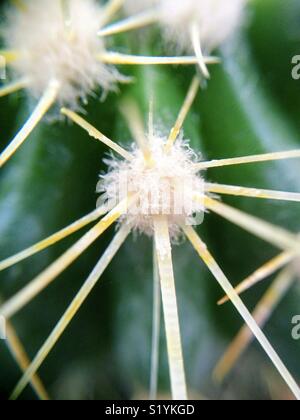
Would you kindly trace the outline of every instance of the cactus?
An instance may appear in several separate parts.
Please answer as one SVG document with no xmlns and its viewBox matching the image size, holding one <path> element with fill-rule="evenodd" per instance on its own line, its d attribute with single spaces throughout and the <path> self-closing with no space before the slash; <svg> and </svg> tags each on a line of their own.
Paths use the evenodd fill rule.
<svg viewBox="0 0 300 420">
<path fill-rule="evenodd" d="M 113 0 L 108 2 L 75 0 L 43 2 L 8 2 L 3 9 L 1 56 L 13 83 L 3 83 L 0 113 L 2 145 L 0 183 L 0 289 L 1 297 L 0 315 L 14 320 L 9 325 L 7 340 L 0 343 L 3 359 L 0 386 L 1 397 L 72 399 L 123 399 L 166 396 L 175 399 L 197 398 L 270 399 L 299 398 L 299 343 L 292 338 L 293 318 L 298 313 L 299 185 L 300 161 L 297 108 L 300 85 L 292 76 L 294 39 L 300 39 L 300 31 L 295 22 L 300 13 L 299 5 L 290 0 L 283 3 L 278 0 L 235 2 L 244 11 L 217 31 L 220 19 L 230 15 L 221 13 L 210 34 L 205 15 L 185 24 L 184 46 L 178 40 L 178 32 L 166 25 L 168 2 L 143 2 L 143 7 L 133 10 L 129 1 Z M 61 16 L 48 25 L 63 41 L 54 48 L 52 61 L 38 52 L 44 49 L 43 38 L 49 35 L 46 26 L 22 37 L 22 25 L 40 26 L 42 15 L 56 17 L 57 10 Z M 215 365 L 245 320 L 273 363 L 256 345 L 241 354 L 253 337 L 246 326 L 214 372 Z M 180 192 L 185 184 L 188 193 L 178 204 L 186 210 L 178 216 L 174 202 L 167 199 L 169 191 Z M 244 320 L 239 319 L 231 305 L 217 306 L 223 292 L 212 278 L 217 280 Z M 121 199 L 119 179 L 126 179 L 131 189 L 129 197 Z M 282 272 L 266 294 L 268 278 L 281 268 Z M 73 43 L 86 26 L 88 36 L 83 43 Z M 33 113 L 14 139 L 9 141 L 33 108 Z M 27 49 L 25 43 L 37 46 L 35 37 L 39 30 L 38 51 Z M 147 199 L 151 209 L 151 217 L 143 212 Z M 240 299 L 238 294 L 252 284 L 252 288 Z M 225 383 L 220 381 L 231 367 L 232 371 Z M 247 276 L 246 285 L 233 289 Z M 284 300 L 273 314 L 275 306 L 285 294 Z M 266 27 L 264 22 L 271 18 L 274 25 Z M 203 0 L 207 8 L 213 1 Z M 116 229 L 107 230 L 116 221 Z M 197 252 L 204 262 L 199 264 Z M 248 312 L 256 306 L 253 316 Z M 278 24 L 283 16 L 285 25 Z"/>
</svg>

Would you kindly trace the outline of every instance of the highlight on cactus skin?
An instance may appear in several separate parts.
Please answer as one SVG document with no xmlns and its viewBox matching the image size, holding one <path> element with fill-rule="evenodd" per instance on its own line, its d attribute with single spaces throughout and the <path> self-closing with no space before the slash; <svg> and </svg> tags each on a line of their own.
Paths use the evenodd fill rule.
<svg viewBox="0 0 300 420">
<path fill-rule="evenodd" d="M 179 303 L 181 296 L 177 281 L 190 281 L 177 275 L 175 254 L 186 241 L 224 296 L 214 305 L 218 311 L 229 302 L 244 324 L 210 374 L 218 387 L 235 367 L 252 341 L 256 341 L 268 363 L 272 366 L 288 395 L 300 401 L 299 382 L 291 361 L 263 330 L 282 300 L 300 278 L 300 236 L 298 232 L 268 220 L 267 215 L 276 210 L 276 204 L 300 206 L 300 192 L 295 192 L 292 176 L 289 191 L 282 188 L 259 188 L 254 181 L 246 182 L 248 173 L 266 170 L 266 180 L 277 174 L 269 168 L 275 163 L 283 165 L 300 161 L 300 149 L 269 144 L 265 153 L 251 153 L 243 143 L 244 130 L 237 133 L 239 144 L 228 154 L 211 159 L 204 158 L 212 145 L 200 148 L 186 134 L 185 126 L 207 85 L 206 80 L 211 76 L 207 65 L 216 64 L 220 72 L 222 61 L 211 54 L 237 35 L 245 22 L 250 0 L 110 0 L 106 1 L 88 0 L 18 0 L 9 2 L 3 21 L 3 48 L 0 53 L 4 60 L 0 67 L 7 67 L 13 81 L 0 88 L 0 98 L 25 89 L 27 96 L 37 102 L 28 120 L 0 155 L 0 167 L 4 166 L 25 141 L 51 108 L 65 131 L 70 130 L 70 124 L 85 136 L 96 140 L 102 165 L 105 169 L 96 181 L 97 207 L 62 229 L 19 252 L 0 261 L 0 273 L 10 269 L 24 277 L 19 264 L 78 234 L 71 246 L 16 292 L 16 283 L 0 288 L 0 331 L 5 322 L 5 342 L 22 375 L 8 396 L 12 401 L 23 397 L 29 385 L 39 400 L 51 400 L 41 369 L 72 323 L 110 266 L 118 266 L 118 257 L 131 235 L 136 240 L 130 244 L 137 264 L 136 252 L 144 235 L 151 244 L 153 287 L 152 339 L 148 400 L 160 400 L 161 333 L 162 313 L 165 339 L 163 351 L 168 365 L 169 395 L 173 401 L 186 401 L 193 398 L 193 388 L 189 382 L 183 338 L 183 323 Z M 152 84 L 144 79 L 147 114 L 128 86 L 121 87 L 114 111 L 116 120 L 127 127 L 130 134 L 130 142 L 124 145 L 117 135 L 107 134 L 103 119 L 95 124 L 86 108 L 89 98 L 101 94 L 97 100 L 105 109 L 105 98 L 111 92 L 117 92 L 122 84 L 139 86 L 142 81 L 127 69 L 136 66 L 180 66 L 166 71 L 169 79 L 179 77 L 183 66 L 193 66 L 191 79 L 182 104 L 172 104 L 178 117 L 168 127 L 162 116 L 166 110 L 158 106 Z M 11 320 L 29 307 L 68 269 L 94 245 L 100 242 L 106 246 L 97 261 L 62 315 L 34 352 L 22 338 L 21 328 Z M 229 224 L 235 232 L 242 230 L 276 251 L 277 255 L 261 265 L 255 261 L 256 269 L 236 286 L 220 257 L 207 240 L 205 229 L 211 216 L 220 223 Z M 167 56 L 149 55 L 149 37 L 143 28 L 154 31 L 158 24 Z M 275 279 L 251 311 L 244 301 L 244 293 L 264 284 L 271 275 Z M 131 32 L 136 30 L 147 53 L 137 56 L 120 44 L 116 51 L 112 46 L 122 39 L 130 44 Z M 241 210 L 238 203 L 245 199 L 266 208 L 265 217 L 255 215 L 250 211 Z M 231 253 L 239 254 L 244 245 L 231 240 Z M 235 182 L 228 182 L 225 174 L 228 169 L 233 171 Z M 4 177 L 0 181 L 0 195 L 7 190 Z M 211 173 L 221 171 L 217 182 L 211 181 Z M 226 118 L 219 115 L 216 124 L 226 125 Z M 237 199 L 234 205 L 224 202 L 229 197 Z M 113 230 L 112 239 L 108 244 L 106 233 Z M 224 101 L 229 100 L 232 93 L 227 89 Z M 14 235 L 22 235 L 17 226 Z M 101 157 L 103 148 L 109 153 Z M 205 92 L 206 97 L 210 95 L 209 87 Z M 237 258 L 232 264 L 241 265 Z M 132 292 L 128 287 L 128 299 Z"/>
</svg>

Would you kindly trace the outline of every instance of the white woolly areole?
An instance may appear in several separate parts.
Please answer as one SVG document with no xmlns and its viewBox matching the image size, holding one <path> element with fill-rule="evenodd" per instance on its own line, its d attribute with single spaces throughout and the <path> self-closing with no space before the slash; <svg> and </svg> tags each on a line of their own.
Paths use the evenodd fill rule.
<svg viewBox="0 0 300 420">
<path fill-rule="evenodd" d="M 13 64 L 13 69 L 16 76 L 30 80 L 29 92 L 34 96 L 40 96 L 46 89 L 51 79 L 57 79 L 61 84 L 58 100 L 61 104 L 76 107 L 78 100 L 83 99 L 99 86 L 106 92 L 114 88 L 115 83 L 123 79 L 115 69 L 100 62 L 95 57 L 105 51 L 104 41 L 97 36 L 103 14 L 103 10 L 95 0 L 71 0 L 70 7 L 71 28 L 69 34 L 66 27 L 60 0 L 27 0 L 26 5 L 26 10 L 22 11 L 14 7 L 8 9 L 7 21 L 4 30 L 6 48 L 21 52 L 21 58 Z"/>
<path fill-rule="evenodd" d="M 127 214 L 122 217 L 121 222 L 127 222 L 137 231 L 149 235 L 153 235 L 153 218 L 158 215 L 164 215 L 168 218 L 171 236 L 173 240 L 177 240 L 180 230 L 180 224 L 193 223 L 195 215 L 203 214 L 204 209 L 201 203 L 194 201 L 195 194 L 204 194 L 204 180 L 199 174 L 195 173 L 194 164 L 199 161 L 199 157 L 193 152 L 184 140 L 179 139 L 168 154 L 165 149 L 166 138 L 157 135 L 149 141 L 151 153 L 153 162 L 151 166 L 147 165 L 143 153 L 134 145 L 132 153 L 134 158 L 130 161 L 118 160 L 114 158 L 105 161 L 109 168 L 108 173 L 102 175 L 97 187 L 97 192 L 102 193 L 99 204 L 107 201 L 115 205 L 129 194 L 137 195 L 137 202 L 133 207 L 129 208 Z"/>
<path fill-rule="evenodd" d="M 151 7 L 157 7 L 160 21 L 167 41 L 174 44 L 181 50 L 191 50 L 191 45 L 190 28 L 193 23 L 197 24 L 199 31 L 203 50 L 208 52 L 221 45 L 234 31 L 242 22 L 244 7 L 248 0 L 150 0 L 127 0 L 126 9 L 128 14 L 136 13 Z"/>
<path fill-rule="evenodd" d="M 297 258 L 292 262 L 292 266 L 293 270 L 296 275 L 300 280 L 300 259 L 299 257 Z"/>
</svg>

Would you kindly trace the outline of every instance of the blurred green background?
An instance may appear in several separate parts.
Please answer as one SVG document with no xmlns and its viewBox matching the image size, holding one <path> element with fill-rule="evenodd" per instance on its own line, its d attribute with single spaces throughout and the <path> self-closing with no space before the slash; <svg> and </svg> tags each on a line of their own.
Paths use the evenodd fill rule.
<svg viewBox="0 0 300 420">
<path fill-rule="evenodd" d="M 300 53 L 300 4 L 298 0 L 250 0 L 245 26 L 232 42 L 221 51 L 222 65 L 213 68 L 207 89 L 201 91 L 185 125 L 185 135 L 205 158 L 219 158 L 299 148 L 300 142 L 300 81 L 292 80 L 292 57 Z M 151 345 L 152 293 L 152 244 L 148 238 L 136 237 L 127 242 L 40 370 L 40 375 L 53 399 L 120 399 L 146 397 L 149 385 Z M 94 209 L 97 197 L 95 191 L 99 173 L 105 169 L 102 160 L 107 150 L 92 140 L 81 130 L 63 121 L 50 124 L 45 120 L 0 174 L 0 260 L 45 237 Z M 291 395 L 259 346 L 255 342 L 242 357 L 232 373 L 221 386 L 215 384 L 211 377 L 214 366 L 242 324 L 239 316 L 231 306 L 217 307 L 216 302 L 223 293 L 189 245 L 184 243 L 174 249 L 175 272 L 188 384 L 194 398 L 228 399 L 289 399 Z M 130 140 L 130 135 L 118 110 L 118 104 L 123 95 L 131 95 L 140 103 L 146 119 L 149 97 L 154 96 L 156 123 L 168 130 L 174 121 L 194 72 L 193 68 L 151 68 L 122 68 L 124 73 L 135 77 L 136 83 L 120 89 L 119 94 L 110 94 L 104 103 L 92 98 L 87 107 L 88 119 L 104 133 L 123 144 Z M 114 233 L 113 228 L 37 298 L 14 318 L 13 322 L 30 356 L 34 356 L 99 258 Z M 236 284 L 279 251 L 213 215 L 208 214 L 199 229 L 232 283 Z M 290 161 L 211 170 L 206 174 L 209 180 L 223 183 L 300 192 L 300 162 Z M 299 304 L 300 290 L 297 283 L 273 315 L 265 330 L 272 343 L 296 378 L 300 379 L 299 343 L 291 338 L 291 318 L 300 312 Z M 0 274 L 0 291 L 3 298 L 10 297 L 63 252 L 80 236 L 82 231 L 52 248 Z M 300 231 L 300 204 L 224 197 L 225 202 L 296 232 Z M 2 150 L 27 116 L 34 104 L 21 93 L 0 100 L 0 141 Z M 140 38 L 135 34 L 116 37 L 111 41 L 112 47 L 126 52 L 160 54 L 163 48 L 156 33 L 146 31 Z M 4 343 L 0 342 L 0 397 L 6 399 L 21 374 Z M 169 381 L 164 332 L 162 327 L 159 378 L 160 395 L 169 396 Z M 245 294 L 244 299 L 251 310 L 270 283 L 271 279 Z M 35 399 L 34 394 L 29 387 L 23 395 L 23 399 Z"/>
</svg>

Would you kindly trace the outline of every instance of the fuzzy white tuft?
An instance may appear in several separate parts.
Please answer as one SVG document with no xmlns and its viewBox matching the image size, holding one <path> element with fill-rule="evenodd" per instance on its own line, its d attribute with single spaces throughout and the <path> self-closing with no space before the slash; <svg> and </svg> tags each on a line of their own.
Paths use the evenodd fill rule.
<svg viewBox="0 0 300 420">
<path fill-rule="evenodd" d="M 116 83 L 123 79 L 115 68 L 105 65 L 97 60 L 96 55 L 105 51 L 104 41 L 98 38 L 97 34 L 103 15 L 103 8 L 94 0 L 71 0 L 70 5 L 70 13 L 71 25 L 69 34 L 66 27 L 60 0 L 28 0 L 24 11 L 10 7 L 8 11 L 7 21 L 4 31 L 6 48 L 21 52 L 20 59 L 13 64 L 13 70 L 16 76 L 30 80 L 29 92 L 35 97 L 42 95 L 51 79 L 55 79 L 62 83 L 58 98 L 59 103 L 74 108 L 80 99 L 85 99 L 96 87 L 101 87 L 106 92 L 113 89 Z"/>
<path fill-rule="evenodd" d="M 102 176 L 96 191 L 103 194 L 100 202 L 104 199 L 116 204 L 129 193 L 137 195 L 138 199 L 136 205 L 128 210 L 121 222 L 125 221 L 130 224 L 139 232 L 152 236 L 154 232 L 153 224 L 154 216 L 161 215 L 167 216 L 173 241 L 178 238 L 181 223 L 190 223 L 195 214 L 203 213 L 203 206 L 194 200 L 195 193 L 201 194 L 204 190 L 204 182 L 200 175 L 194 172 L 194 163 L 200 159 L 183 139 L 179 139 L 170 151 L 166 154 L 165 145 L 167 139 L 159 135 L 155 136 L 149 140 L 150 150 L 153 162 L 151 166 L 148 166 L 141 150 L 134 146 L 132 153 L 134 157 L 131 161 L 121 161 L 114 158 L 106 161 L 109 168 L 108 173 Z"/>
<path fill-rule="evenodd" d="M 234 31 L 240 24 L 242 20 L 244 8 L 247 0 L 150 0 L 127 0 L 126 9 L 128 14 L 136 13 L 150 7 L 158 7 L 159 20 L 162 26 L 167 42 L 172 43 L 182 50 L 188 51 L 192 49 L 191 44 L 190 29 L 192 24 L 197 24 L 202 44 L 203 50 L 209 52 L 223 43 Z"/>
</svg>

